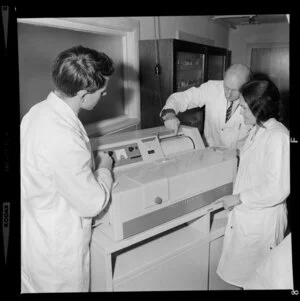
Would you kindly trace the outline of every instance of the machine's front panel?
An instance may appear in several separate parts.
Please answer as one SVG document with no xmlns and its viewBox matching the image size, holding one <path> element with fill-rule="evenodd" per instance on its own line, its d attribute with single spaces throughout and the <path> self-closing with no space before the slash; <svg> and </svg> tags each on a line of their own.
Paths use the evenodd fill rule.
<svg viewBox="0 0 300 301">
<path fill-rule="evenodd" d="M 195 145 L 197 149 L 190 148 L 192 137 L 197 137 L 195 129 L 191 129 L 191 137 L 186 137 L 189 131 L 185 130 L 185 137 L 169 137 L 159 141 L 158 136 L 144 137 L 138 141 L 131 140 L 124 144 L 103 146 L 102 151 L 110 152 L 115 160 L 115 187 L 112 192 L 112 205 L 110 211 L 110 223 L 117 233 L 113 239 L 120 240 L 142 232 L 184 215 L 200 208 L 216 200 L 215 195 L 221 197 L 217 192 L 224 190 L 233 179 L 233 168 L 236 163 L 236 158 L 231 158 L 224 160 L 222 152 L 217 152 L 210 148 L 202 149 L 201 144 Z M 161 153 L 161 145 L 166 145 L 170 141 L 170 149 L 175 149 L 178 144 L 178 154 L 174 151 L 169 157 Z M 232 191 L 226 189 L 227 195 Z M 116 193 L 119 197 L 116 203 Z M 187 150 L 183 150 L 187 144 Z M 178 143 L 174 141 L 182 141 Z"/>
<path fill-rule="evenodd" d="M 183 200 L 175 203 L 171 205 L 147 214 L 128 221 L 123 223 L 123 233 L 125 239 L 129 237 L 150 229 L 194 211 L 210 204 L 223 196 L 228 195 L 232 193 L 233 184 L 232 182 L 216 188 Z"/>
<path fill-rule="evenodd" d="M 235 153 L 204 147 L 203 141 L 197 128 L 181 126 L 178 136 L 167 133 L 164 127 L 138 131 L 94 141 L 93 148 L 96 152 L 101 151 L 109 152 L 116 162 L 113 170 L 114 180 L 108 222 L 101 225 L 95 230 L 101 233 L 92 240 L 93 257 L 92 274 L 92 283 L 108 283 L 106 290 L 145 290 L 208 289 L 210 272 L 215 274 L 215 270 L 209 270 L 210 240 L 223 235 L 223 224 L 210 218 L 213 211 L 218 210 L 221 204 L 214 202 L 224 196 L 232 194 L 237 162 Z M 178 278 L 178 272 L 184 276 Z"/>
</svg>

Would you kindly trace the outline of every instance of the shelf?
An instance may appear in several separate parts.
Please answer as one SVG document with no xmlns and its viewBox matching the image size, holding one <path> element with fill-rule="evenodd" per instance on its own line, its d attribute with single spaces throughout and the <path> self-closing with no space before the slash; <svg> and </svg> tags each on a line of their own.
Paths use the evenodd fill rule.
<svg viewBox="0 0 300 301">
<path fill-rule="evenodd" d="M 114 291 L 167 291 L 208 290 L 208 270 L 209 248 L 209 241 L 199 241 L 179 252 L 174 253 L 158 263 L 154 263 L 152 266 L 135 273 L 129 277 L 125 277 L 119 281 L 114 281 Z"/>
<path fill-rule="evenodd" d="M 179 66 L 176 71 L 178 72 L 183 71 L 188 71 L 192 70 L 201 71 L 203 72 L 203 70 L 202 66 Z"/>
<path fill-rule="evenodd" d="M 122 278 L 127 277 L 156 264 L 167 258 L 176 254 L 190 246 L 194 245 L 195 243 L 205 239 L 205 235 L 189 226 L 184 225 L 161 234 L 157 237 L 153 237 L 137 246 L 134 246 L 115 254 L 115 264 L 114 281 L 120 281 Z"/>
</svg>

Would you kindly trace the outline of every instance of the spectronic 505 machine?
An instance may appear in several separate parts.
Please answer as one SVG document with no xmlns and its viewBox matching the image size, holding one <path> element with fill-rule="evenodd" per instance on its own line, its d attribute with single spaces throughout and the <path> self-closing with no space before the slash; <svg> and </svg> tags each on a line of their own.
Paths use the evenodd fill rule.
<svg viewBox="0 0 300 301">
<path fill-rule="evenodd" d="M 100 254 L 112 256 L 114 252 L 120 253 L 127 248 L 135 249 L 135 245 L 152 238 L 166 231 L 170 231 L 180 225 L 188 223 L 221 207 L 216 201 L 223 196 L 232 193 L 233 182 L 236 172 L 236 157 L 234 151 L 223 150 L 205 147 L 197 128 L 185 126 L 180 126 L 178 134 L 174 136 L 174 132 L 163 127 L 159 127 L 117 134 L 91 139 L 91 143 L 95 156 L 98 151 L 108 152 L 114 158 L 114 183 L 110 205 L 95 219 L 95 226 L 92 241 L 93 253 L 98 259 L 92 259 L 92 289 L 99 290 L 125 290 L 124 282 L 126 277 L 121 273 L 119 279 L 114 271 L 108 272 L 106 263 L 106 271 L 110 276 L 99 275 L 100 267 L 96 267 Z M 196 227 L 202 233 L 208 231 L 209 223 L 208 219 L 202 218 Z M 104 288 L 97 282 L 96 278 L 105 280 Z M 149 252 L 151 248 L 144 247 L 144 252 Z M 118 270 L 119 266 L 116 266 L 116 260 L 113 266 Z M 118 285 L 118 278 L 123 284 Z M 180 245 L 180 234 L 177 239 Z M 128 266 L 131 262 L 127 257 Z M 168 285 L 166 289 L 173 289 Z M 108 260 L 114 260 L 110 256 Z M 176 236 L 176 231 L 172 234 Z M 128 289 L 132 288 L 129 284 Z"/>
</svg>

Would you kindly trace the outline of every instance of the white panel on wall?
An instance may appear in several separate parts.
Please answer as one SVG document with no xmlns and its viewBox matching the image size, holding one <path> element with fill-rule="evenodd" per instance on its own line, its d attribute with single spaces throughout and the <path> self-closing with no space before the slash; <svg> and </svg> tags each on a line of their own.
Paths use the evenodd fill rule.
<svg viewBox="0 0 300 301">
<path fill-rule="evenodd" d="M 21 117 L 36 103 L 44 100 L 53 88 L 51 76 L 51 67 L 56 56 L 62 51 L 68 48 L 78 45 L 95 49 L 99 51 L 104 52 L 114 60 L 116 68 L 114 73 L 109 83 L 107 96 L 103 97 L 94 110 L 81 112 L 79 116 L 83 123 L 90 123 L 109 118 L 119 116 L 124 114 L 124 102 L 122 78 L 123 69 L 122 62 L 122 41 L 120 37 L 109 36 L 98 34 L 82 32 L 78 31 L 25 24 L 18 24 L 18 41 L 19 63 L 20 95 L 20 109 Z"/>
<path fill-rule="evenodd" d="M 89 135 L 103 135 L 108 134 L 113 131 L 122 130 L 131 126 L 138 126 L 140 122 L 140 99 L 139 70 L 139 22 L 126 17 L 108 17 L 102 18 L 21 18 L 17 19 L 18 24 L 25 24 L 61 30 L 63 32 L 67 30 L 69 34 L 65 35 L 65 40 L 61 41 L 61 45 L 66 45 L 63 43 L 71 43 L 73 47 L 75 39 L 78 43 L 78 37 L 74 39 L 74 34 L 79 32 L 85 35 L 80 39 L 80 44 L 88 40 L 92 43 L 96 43 L 94 47 L 90 46 L 108 54 L 120 67 L 111 78 L 108 88 L 108 93 L 111 88 L 117 89 L 122 86 L 121 90 L 112 92 L 123 96 L 121 102 L 118 96 L 113 97 L 114 104 L 122 108 L 122 113 L 116 109 L 116 106 L 111 106 L 111 101 L 106 97 L 107 106 L 102 104 L 101 109 L 95 112 L 102 114 L 99 121 L 98 115 L 95 122 L 88 115 L 88 120 L 83 121 Z M 39 87 L 39 73 L 31 91 L 36 94 L 27 100 L 35 99 L 35 103 L 40 101 L 44 98 L 45 91 L 38 96 L 36 91 Z M 46 64 L 48 70 L 54 60 L 42 60 L 41 66 Z M 51 81 L 47 80 L 47 90 L 52 90 Z M 111 84 L 113 76 L 116 81 L 115 85 Z M 101 37 L 101 44 L 97 43 L 98 37 Z M 50 74 L 46 70 L 45 75 L 49 78 Z M 109 111 L 113 113 L 111 118 L 109 118 Z M 24 39 L 22 43 L 24 45 L 28 42 Z M 28 86 L 23 85 L 24 88 L 28 90 Z M 104 41 L 109 43 L 103 46 Z M 49 43 L 51 50 L 53 45 Z M 56 40 L 53 44 L 57 46 Z M 34 81 L 32 77 L 28 80 Z M 116 58 L 113 53 L 117 53 Z M 40 40 L 43 41 L 43 35 Z M 35 48 L 32 54 L 37 50 Z M 42 74 L 41 78 L 45 79 Z M 20 110 L 24 110 L 23 106 Z M 93 38 L 87 38 L 88 36 Z"/>
<path fill-rule="evenodd" d="M 160 30 L 159 29 L 161 39 L 174 39 L 178 38 L 178 31 L 182 31 L 188 34 L 194 35 L 204 39 L 208 39 L 213 41 L 215 46 L 226 48 L 228 48 L 229 34 L 229 28 L 223 25 L 211 22 L 210 17 L 208 16 L 203 16 L 176 16 L 144 17 L 131 17 L 134 19 L 140 21 L 140 40 L 155 39 L 155 27 L 154 23 L 156 18 L 160 19 L 159 20 Z"/>
<path fill-rule="evenodd" d="M 231 29 L 229 35 L 229 48 L 232 52 L 232 63 L 241 63 L 246 64 L 248 63 L 247 58 L 248 53 L 247 50 L 247 44 L 252 43 L 289 43 L 289 24 L 285 23 L 280 23 L 278 24 L 273 24 L 251 25 L 240 26 L 235 30 Z"/>
<path fill-rule="evenodd" d="M 191 42 L 198 43 L 206 45 L 210 45 L 213 46 L 214 44 L 214 40 L 206 38 L 203 38 L 197 35 L 191 34 L 181 31 L 177 31 L 176 39 L 177 38 L 180 40 L 188 41 Z"/>
</svg>

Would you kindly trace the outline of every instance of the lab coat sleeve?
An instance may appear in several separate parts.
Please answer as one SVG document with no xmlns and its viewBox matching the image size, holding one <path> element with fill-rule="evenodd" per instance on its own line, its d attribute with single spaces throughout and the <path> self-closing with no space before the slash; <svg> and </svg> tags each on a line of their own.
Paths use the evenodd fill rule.
<svg viewBox="0 0 300 301">
<path fill-rule="evenodd" d="M 112 184 L 112 177 L 110 171 L 104 168 L 98 169 L 94 174 L 91 168 L 91 154 L 87 148 L 84 140 L 76 136 L 72 133 L 57 133 L 56 141 L 57 143 L 52 147 L 47 148 L 47 153 L 46 157 L 53 173 L 54 183 L 57 187 L 58 192 L 64 197 L 78 214 L 80 217 L 93 217 L 99 214 L 106 205 L 110 197 L 110 193 Z"/>
<path fill-rule="evenodd" d="M 269 207 L 279 204 L 287 198 L 290 192 L 289 155 L 289 137 L 286 133 L 280 132 L 273 132 L 266 143 L 267 149 L 264 158 L 264 174 L 262 175 L 258 174 L 257 177 L 261 177 L 262 181 L 257 185 L 252 188 L 240 192 L 240 198 L 242 203 L 252 208 Z"/>
<path fill-rule="evenodd" d="M 170 95 L 166 102 L 165 107 L 164 105 L 163 109 L 173 109 L 177 115 L 179 112 L 183 112 L 189 109 L 192 109 L 197 107 L 201 107 L 205 105 L 206 97 L 207 92 L 209 87 L 208 86 L 206 82 L 199 87 L 192 87 L 184 91 L 180 92 L 176 92 Z"/>
<path fill-rule="evenodd" d="M 101 185 L 106 192 L 106 195 L 109 196 L 111 191 L 112 183 L 112 177 L 111 173 L 108 169 L 104 168 L 98 168 L 94 173 L 94 175 L 99 185 Z"/>
</svg>

